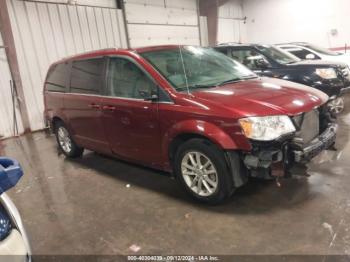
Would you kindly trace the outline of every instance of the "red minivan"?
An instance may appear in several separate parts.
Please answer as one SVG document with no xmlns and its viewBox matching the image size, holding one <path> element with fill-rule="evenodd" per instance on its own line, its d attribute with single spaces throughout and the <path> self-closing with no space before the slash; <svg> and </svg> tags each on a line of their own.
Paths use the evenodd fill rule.
<svg viewBox="0 0 350 262">
<path fill-rule="evenodd" d="M 304 164 L 322 151 L 332 146 L 335 142 L 337 125 L 333 117 L 325 105 L 328 99 L 327 95 L 315 89 L 287 81 L 263 77 L 259 77 L 242 65 L 222 54 L 211 49 L 191 46 L 177 46 L 173 45 L 130 49 L 112 49 L 96 51 L 67 58 L 53 64 L 48 71 L 44 89 L 45 111 L 45 118 L 56 135 L 58 144 L 63 153 L 69 157 L 77 157 L 82 155 L 84 148 L 157 169 L 172 172 L 188 192 L 198 200 L 213 203 L 218 203 L 229 197 L 235 189 L 246 183 L 249 177 L 255 177 L 267 179 L 290 176 L 292 167 L 296 164 Z"/>
</svg>

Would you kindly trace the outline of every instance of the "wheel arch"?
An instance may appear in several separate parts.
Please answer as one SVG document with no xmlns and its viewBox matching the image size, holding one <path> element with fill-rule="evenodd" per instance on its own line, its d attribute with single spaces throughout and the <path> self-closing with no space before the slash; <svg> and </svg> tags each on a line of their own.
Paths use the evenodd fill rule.
<svg viewBox="0 0 350 262">
<path fill-rule="evenodd" d="M 63 119 L 57 116 L 54 116 L 51 120 L 51 126 L 53 133 L 56 129 L 56 126 L 58 122 L 60 122 L 64 123 Z"/>
<path fill-rule="evenodd" d="M 208 122 L 193 120 L 194 121 L 184 121 L 175 125 L 164 137 L 163 144 L 163 152 L 167 152 L 168 156 L 169 163 L 172 163 L 177 150 L 180 145 L 185 142 L 191 139 L 198 138 L 207 140 L 215 145 L 219 148 L 225 150 L 234 150 L 238 149 L 237 145 L 230 136 L 221 129 L 213 124 Z"/>
</svg>

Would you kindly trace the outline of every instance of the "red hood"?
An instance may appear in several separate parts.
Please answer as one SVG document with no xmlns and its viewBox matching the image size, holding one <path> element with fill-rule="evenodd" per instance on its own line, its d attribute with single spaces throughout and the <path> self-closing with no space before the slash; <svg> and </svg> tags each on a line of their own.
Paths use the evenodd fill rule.
<svg viewBox="0 0 350 262">
<path fill-rule="evenodd" d="M 275 115 L 281 114 L 294 115 L 304 112 L 307 112 L 323 104 L 328 100 L 328 96 L 319 90 L 303 85 L 283 80 L 265 77 L 234 83 L 227 84 L 223 86 L 196 91 L 192 94 L 199 100 L 203 99 L 210 103 L 223 106 L 238 116 L 252 116 Z"/>
</svg>

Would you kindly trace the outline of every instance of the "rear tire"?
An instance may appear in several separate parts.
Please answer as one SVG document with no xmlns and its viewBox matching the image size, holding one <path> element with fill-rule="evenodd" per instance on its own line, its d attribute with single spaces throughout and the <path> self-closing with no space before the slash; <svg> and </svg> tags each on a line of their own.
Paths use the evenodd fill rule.
<svg viewBox="0 0 350 262">
<path fill-rule="evenodd" d="M 73 158 L 81 157 L 83 153 L 84 149 L 83 148 L 78 146 L 73 140 L 71 135 L 68 130 L 65 126 L 63 122 L 59 121 L 55 123 L 55 133 L 57 142 L 60 149 L 63 154 L 68 157 Z"/>
<path fill-rule="evenodd" d="M 191 139 L 180 146 L 176 153 L 174 163 L 174 170 L 176 177 L 185 190 L 194 198 L 197 200 L 211 204 L 219 204 L 232 195 L 234 191 L 234 186 L 232 176 L 229 171 L 225 159 L 224 152 L 209 141 L 204 139 Z"/>
</svg>

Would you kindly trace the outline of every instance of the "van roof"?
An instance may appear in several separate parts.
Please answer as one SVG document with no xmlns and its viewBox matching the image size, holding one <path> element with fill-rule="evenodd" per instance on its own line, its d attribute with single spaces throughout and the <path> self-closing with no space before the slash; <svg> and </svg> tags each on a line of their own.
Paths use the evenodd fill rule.
<svg viewBox="0 0 350 262">
<path fill-rule="evenodd" d="M 124 54 L 132 52 L 135 53 L 142 53 L 152 51 L 162 50 L 173 49 L 184 45 L 159 45 L 157 46 L 151 46 L 135 48 L 126 49 L 122 48 L 111 48 L 96 50 L 86 52 L 66 57 L 53 63 L 52 65 L 54 65 L 80 59 L 89 58 L 93 57 L 110 55 L 115 54 Z"/>
</svg>

